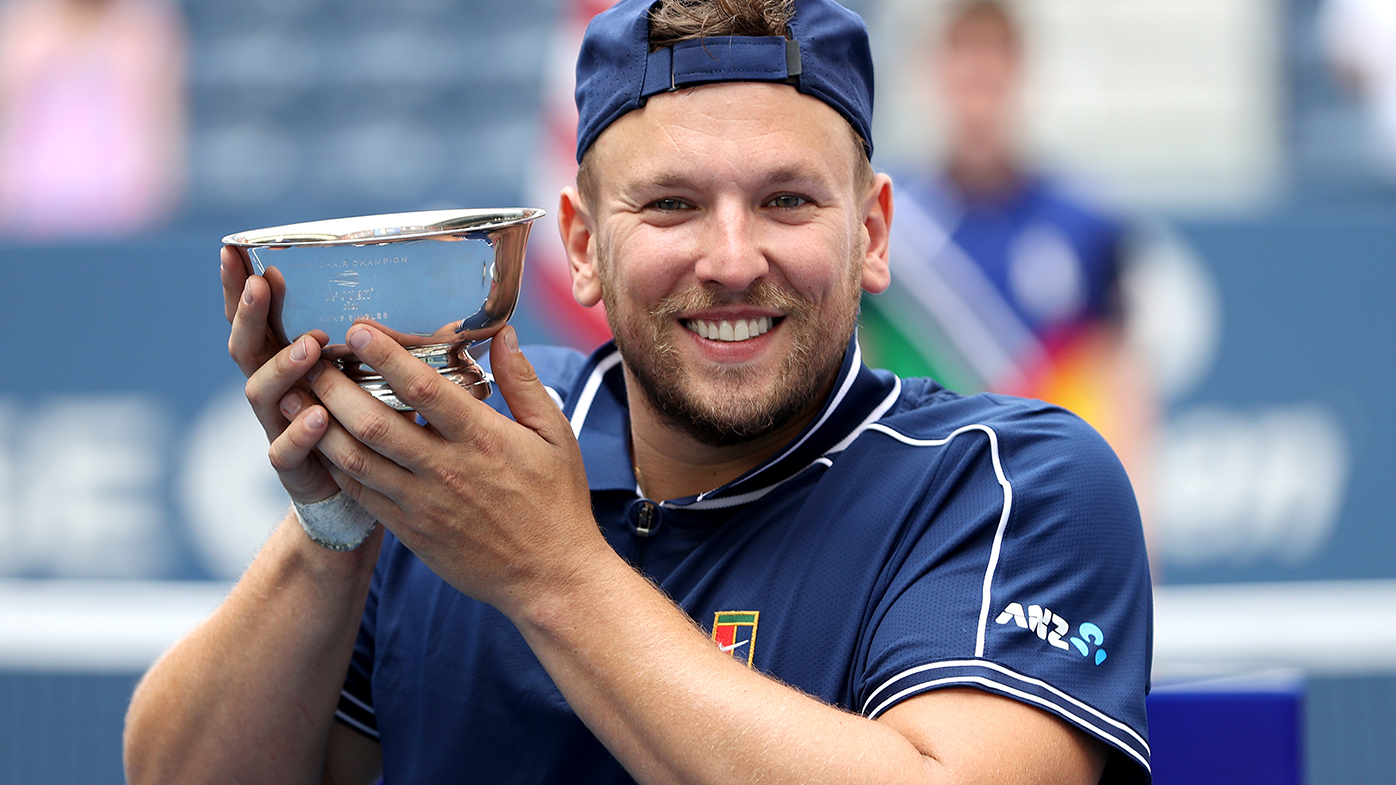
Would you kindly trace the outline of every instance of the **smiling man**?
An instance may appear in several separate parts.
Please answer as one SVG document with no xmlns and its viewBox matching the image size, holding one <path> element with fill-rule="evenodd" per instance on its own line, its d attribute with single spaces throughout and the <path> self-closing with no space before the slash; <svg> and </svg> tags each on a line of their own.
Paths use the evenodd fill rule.
<svg viewBox="0 0 1396 785">
<path fill-rule="evenodd" d="M 1145 710 L 1150 642 L 1150 587 L 1137 511 L 1121 467 L 1100 438 L 1067 412 L 1034 402 L 995 396 L 960 397 L 925 379 L 902 379 L 863 367 L 854 335 L 861 294 L 887 287 L 892 183 L 871 169 L 872 67 L 862 20 L 828 0 L 623 0 L 589 27 L 578 65 L 579 187 L 562 192 L 559 219 L 579 302 L 605 305 L 616 339 L 589 357 L 542 347 L 521 351 L 508 327 L 490 350 L 500 393 L 489 406 L 442 380 L 374 327 L 354 325 L 347 340 L 419 412 L 426 426 L 396 416 L 323 361 L 310 336 L 279 348 L 266 339 L 270 291 L 226 248 L 222 266 L 232 354 L 249 377 L 248 397 L 272 439 L 271 456 L 302 517 L 364 509 L 382 524 L 353 552 L 326 551 L 289 514 L 217 613 L 152 667 L 133 700 L 125 739 L 130 782 L 509 782 L 1070 783 L 1147 781 Z"/>
</svg>

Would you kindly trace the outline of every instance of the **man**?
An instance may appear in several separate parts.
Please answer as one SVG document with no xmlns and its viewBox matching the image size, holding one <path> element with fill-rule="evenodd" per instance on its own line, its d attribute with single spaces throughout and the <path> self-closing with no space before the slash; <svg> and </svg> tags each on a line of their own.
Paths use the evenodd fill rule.
<svg viewBox="0 0 1396 785">
<path fill-rule="evenodd" d="M 861 20 L 827 0 L 797 0 L 792 15 L 743 3 L 671 4 L 650 13 L 651 0 L 625 0 L 591 24 L 578 64 L 580 187 L 563 191 L 559 220 L 582 304 L 605 302 L 616 340 L 590 357 L 539 349 L 526 360 L 508 327 L 490 349 L 504 416 L 446 383 L 374 328 L 353 326 L 347 340 L 430 425 L 418 426 L 379 405 L 319 358 L 309 337 L 279 351 L 265 341 L 269 291 L 225 251 L 223 271 L 233 354 L 249 375 L 248 396 L 272 439 L 271 458 L 301 509 L 342 489 L 385 525 L 347 554 L 318 548 L 288 516 L 217 613 L 154 666 L 134 696 L 125 743 L 130 781 L 246 781 L 409 782 L 1087 782 L 1146 778 L 1143 702 L 1147 679 L 1149 586 L 1138 521 L 1122 471 L 1102 443 L 1066 412 L 1008 399 L 962 399 L 925 380 L 902 380 L 862 367 L 852 337 L 861 291 L 886 287 L 891 181 L 870 171 L 871 65 Z M 716 10 L 724 26 L 692 17 Z"/>
</svg>

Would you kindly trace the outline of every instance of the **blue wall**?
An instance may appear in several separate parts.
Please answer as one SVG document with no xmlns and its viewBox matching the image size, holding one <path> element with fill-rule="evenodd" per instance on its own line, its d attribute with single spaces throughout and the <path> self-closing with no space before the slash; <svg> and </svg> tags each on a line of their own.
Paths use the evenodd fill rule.
<svg viewBox="0 0 1396 785">
<path fill-rule="evenodd" d="M 1396 200 L 1377 200 L 1346 208 L 1292 209 L 1261 219 L 1236 222 L 1183 224 L 1181 233 L 1214 275 L 1222 301 L 1221 341 L 1213 368 L 1194 392 L 1173 406 L 1173 414 L 1204 405 L 1252 410 L 1303 403 L 1320 407 L 1335 416 L 1347 443 L 1350 471 L 1335 527 L 1313 553 L 1296 562 L 1260 559 L 1247 563 L 1228 562 L 1165 568 L 1169 583 L 1377 578 L 1396 578 L 1396 529 L 1388 525 L 1395 494 L 1390 480 L 1396 476 L 1396 409 L 1390 403 L 1396 380 Z"/>
</svg>

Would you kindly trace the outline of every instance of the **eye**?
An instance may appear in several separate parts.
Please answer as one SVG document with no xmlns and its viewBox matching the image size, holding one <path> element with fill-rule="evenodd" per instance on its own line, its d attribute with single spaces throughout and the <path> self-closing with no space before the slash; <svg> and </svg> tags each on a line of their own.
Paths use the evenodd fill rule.
<svg viewBox="0 0 1396 785">
<path fill-rule="evenodd" d="M 672 212 L 686 209 L 690 209 L 690 205 L 676 198 L 663 198 L 653 201 L 647 205 L 648 208 L 666 212 Z"/>
<path fill-rule="evenodd" d="M 767 202 L 767 206 L 782 209 L 795 209 L 803 206 L 809 203 L 809 200 L 804 197 L 793 194 L 782 194 L 773 198 Z"/>
</svg>

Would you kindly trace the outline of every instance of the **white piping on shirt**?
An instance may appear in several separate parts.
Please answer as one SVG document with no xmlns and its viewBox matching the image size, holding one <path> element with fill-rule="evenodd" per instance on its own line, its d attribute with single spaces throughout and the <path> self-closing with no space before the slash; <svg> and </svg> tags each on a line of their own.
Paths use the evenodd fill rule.
<svg viewBox="0 0 1396 785">
<path fill-rule="evenodd" d="M 375 714 L 374 708 L 352 694 L 346 689 L 341 689 L 341 697 L 348 699 L 351 702 L 371 714 Z"/>
<path fill-rule="evenodd" d="M 578 403 L 570 422 L 575 437 L 579 437 L 582 428 L 589 411 L 605 375 L 610 369 L 621 362 L 622 358 L 619 351 L 615 351 L 612 355 L 599 362 L 587 380 L 578 399 Z"/>
<path fill-rule="evenodd" d="M 823 416 L 811 427 L 806 430 L 804 436 L 793 444 L 789 446 L 776 458 L 767 462 L 746 479 L 748 480 L 758 475 L 766 469 L 778 463 L 796 450 L 826 422 L 832 415 L 846 396 L 857 378 L 861 364 L 861 348 L 855 340 L 853 346 L 854 353 L 849 373 L 829 404 L 825 408 Z M 711 491 L 700 493 L 694 503 L 703 502 Z"/>
<path fill-rule="evenodd" d="M 827 451 L 825 456 L 843 451 L 865 430 L 872 424 L 880 419 L 892 406 L 900 396 L 902 381 L 900 377 L 894 377 L 895 383 L 892 390 L 858 427 L 853 430 L 842 440 Z"/>
<path fill-rule="evenodd" d="M 353 727 L 370 736 L 374 739 L 380 739 L 379 732 L 351 718 L 341 710 L 336 710 L 335 718 Z"/>
<path fill-rule="evenodd" d="M 975 657 L 982 657 L 984 653 L 987 620 L 991 605 L 992 581 L 1000 555 L 1003 537 L 1012 507 L 1012 488 L 1002 468 L 996 432 L 985 424 L 972 424 L 961 427 L 942 439 L 918 439 L 904 435 L 883 424 L 875 422 L 897 399 L 900 393 L 900 378 L 893 389 L 863 423 L 824 455 L 829 455 L 843 450 L 865 430 L 877 430 L 910 446 L 943 446 L 961 434 L 971 431 L 981 431 L 989 437 L 992 462 L 997 480 L 1003 489 L 1004 501 L 982 587 L 982 602 L 976 638 Z M 619 351 L 599 363 L 584 385 L 571 421 L 574 436 L 579 434 L 605 373 L 622 361 Z M 789 477 L 769 486 L 736 496 L 708 499 L 701 493 L 693 503 L 681 506 L 687 509 L 718 509 L 741 505 L 757 500 L 822 460 L 818 459 Z M 856 370 L 848 376 L 818 424 L 807 432 L 805 438 L 783 452 L 781 458 L 789 454 L 822 425 L 837 407 L 857 375 Z M 860 361 L 860 348 L 855 344 L 855 363 Z M 661 506 L 679 506 L 661 502 Z"/>
<path fill-rule="evenodd" d="M 964 426 L 939 439 L 919 439 L 908 436 L 878 422 L 900 396 L 901 380 L 897 379 L 893 389 L 865 420 L 846 437 L 810 465 L 833 466 L 829 456 L 843 451 L 866 430 L 875 430 L 911 446 L 943 447 L 959 435 L 972 431 L 981 431 L 988 436 L 996 478 L 1003 489 L 1004 501 L 982 587 L 982 602 L 976 638 L 975 657 L 983 657 L 993 578 L 1001 551 L 1003 538 L 1012 507 L 1012 487 L 1003 470 L 996 432 L 989 426 L 977 423 Z M 1066 707 L 996 681 L 980 677 L 954 677 L 921 683 L 890 696 L 869 714 L 866 708 L 877 695 L 894 682 L 923 671 L 947 667 L 976 666 L 999 671 L 1013 678 L 1042 688 L 1129 734 L 1147 751 L 1149 745 L 1130 727 L 1047 683 L 1018 673 L 995 663 L 982 660 L 962 660 L 929 664 L 910 669 L 890 679 L 871 694 L 864 705 L 864 713 L 872 719 L 908 693 L 948 683 L 978 683 L 999 688 L 1024 700 L 1055 708 L 1061 714 L 1109 739 L 1149 770 L 1149 762 L 1119 737 L 1078 716 Z M 605 373 L 622 360 L 617 352 L 598 364 L 584 386 L 571 421 L 574 434 L 579 434 Z M 714 509 L 740 505 L 757 500 L 789 480 L 803 473 L 803 469 L 784 480 L 748 493 L 719 499 L 705 499 L 703 494 L 686 509 Z M 806 438 L 828 419 L 851 387 L 857 372 L 849 374 L 823 418 L 806 434 Z M 782 453 L 783 458 L 803 443 L 803 439 Z M 341 715 L 341 719 L 363 727 Z"/>
<path fill-rule="evenodd" d="M 563 409 L 565 407 L 565 403 L 562 397 L 557 390 L 552 387 L 544 385 L 544 388 L 548 395 L 552 399 L 559 409 Z"/>
<path fill-rule="evenodd" d="M 945 438 L 928 440 L 909 437 L 879 423 L 873 423 L 867 429 L 882 432 L 903 443 L 914 446 L 943 446 L 961 434 L 973 431 L 981 431 L 989 437 L 992 462 L 997 480 L 1003 489 L 1004 500 L 982 586 L 982 602 L 976 637 L 975 657 L 984 657 L 987 620 L 991 605 L 992 582 L 1001 551 L 1002 541 L 1011 510 L 1013 493 L 1002 467 L 996 432 L 991 427 L 981 424 L 970 424 L 957 429 Z"/>
<path fill-rule="evenodd" d="M 379 732 L 354 719 L 342 710 L 336 708 L 335 717 L 345 723 L 376 739 L 380 738 Z M 353 695 L 346 689 L 342 689 L 340 694 L 342 698 L 346 698 L 355 705 L 365 710 L 371 715 L 377 716 L 374 708 Z"/>
<path fill-rule="evenodd" d="M 999 672 L 1011 678 L 1043 689 L 1130 735 L 1145 751 L 1151 751 L 1148 743 L 1126 724 L 1107 715 L 1075 697 L 1044 681 L 1026 675 L 995 662 L 981 659 L 965 659 L 944 661 L 913 667 L 888 679 L 864 701 L 863 712 L 865 716 L 875 717 L 887 708 L 896 698 L 890 697 L 882 702 L 875 710 L 869 712 L 868 707 L 879 694 L 897 681 L 925 671 L 944 668 L 977 667 Z M 905 689 L 897 694 L 905 694 Z"/>
<path fill-rule="evenodd" d="M 922 682 L 891 695 L 871 713 L 865 715 L 872 719 L 890 705 L 908 695 L 947 685 L 964 684 L 977 684 L 997 688 L 1020 700 L 1041 705 L 1085 728 L 1089 728 L 1110 741 L 1119 749 L 1134 757 L 1147 770 L 1151 770 L 1149 761 L 1129 744 L 1117 735 L 1080 716 L 1061 704 L 990 678 L 964 675 Z M 1145 750 L 1150 749 L 1130 727 L 1103 714 L 1038 680 L 1023 678 L 1027 681 L 1045 686 L 1110 723 L 1122 728 L 1141 743 Z M 976 665 L 991 665 L 991 663 L 981 662 Z"/>
</svg>

